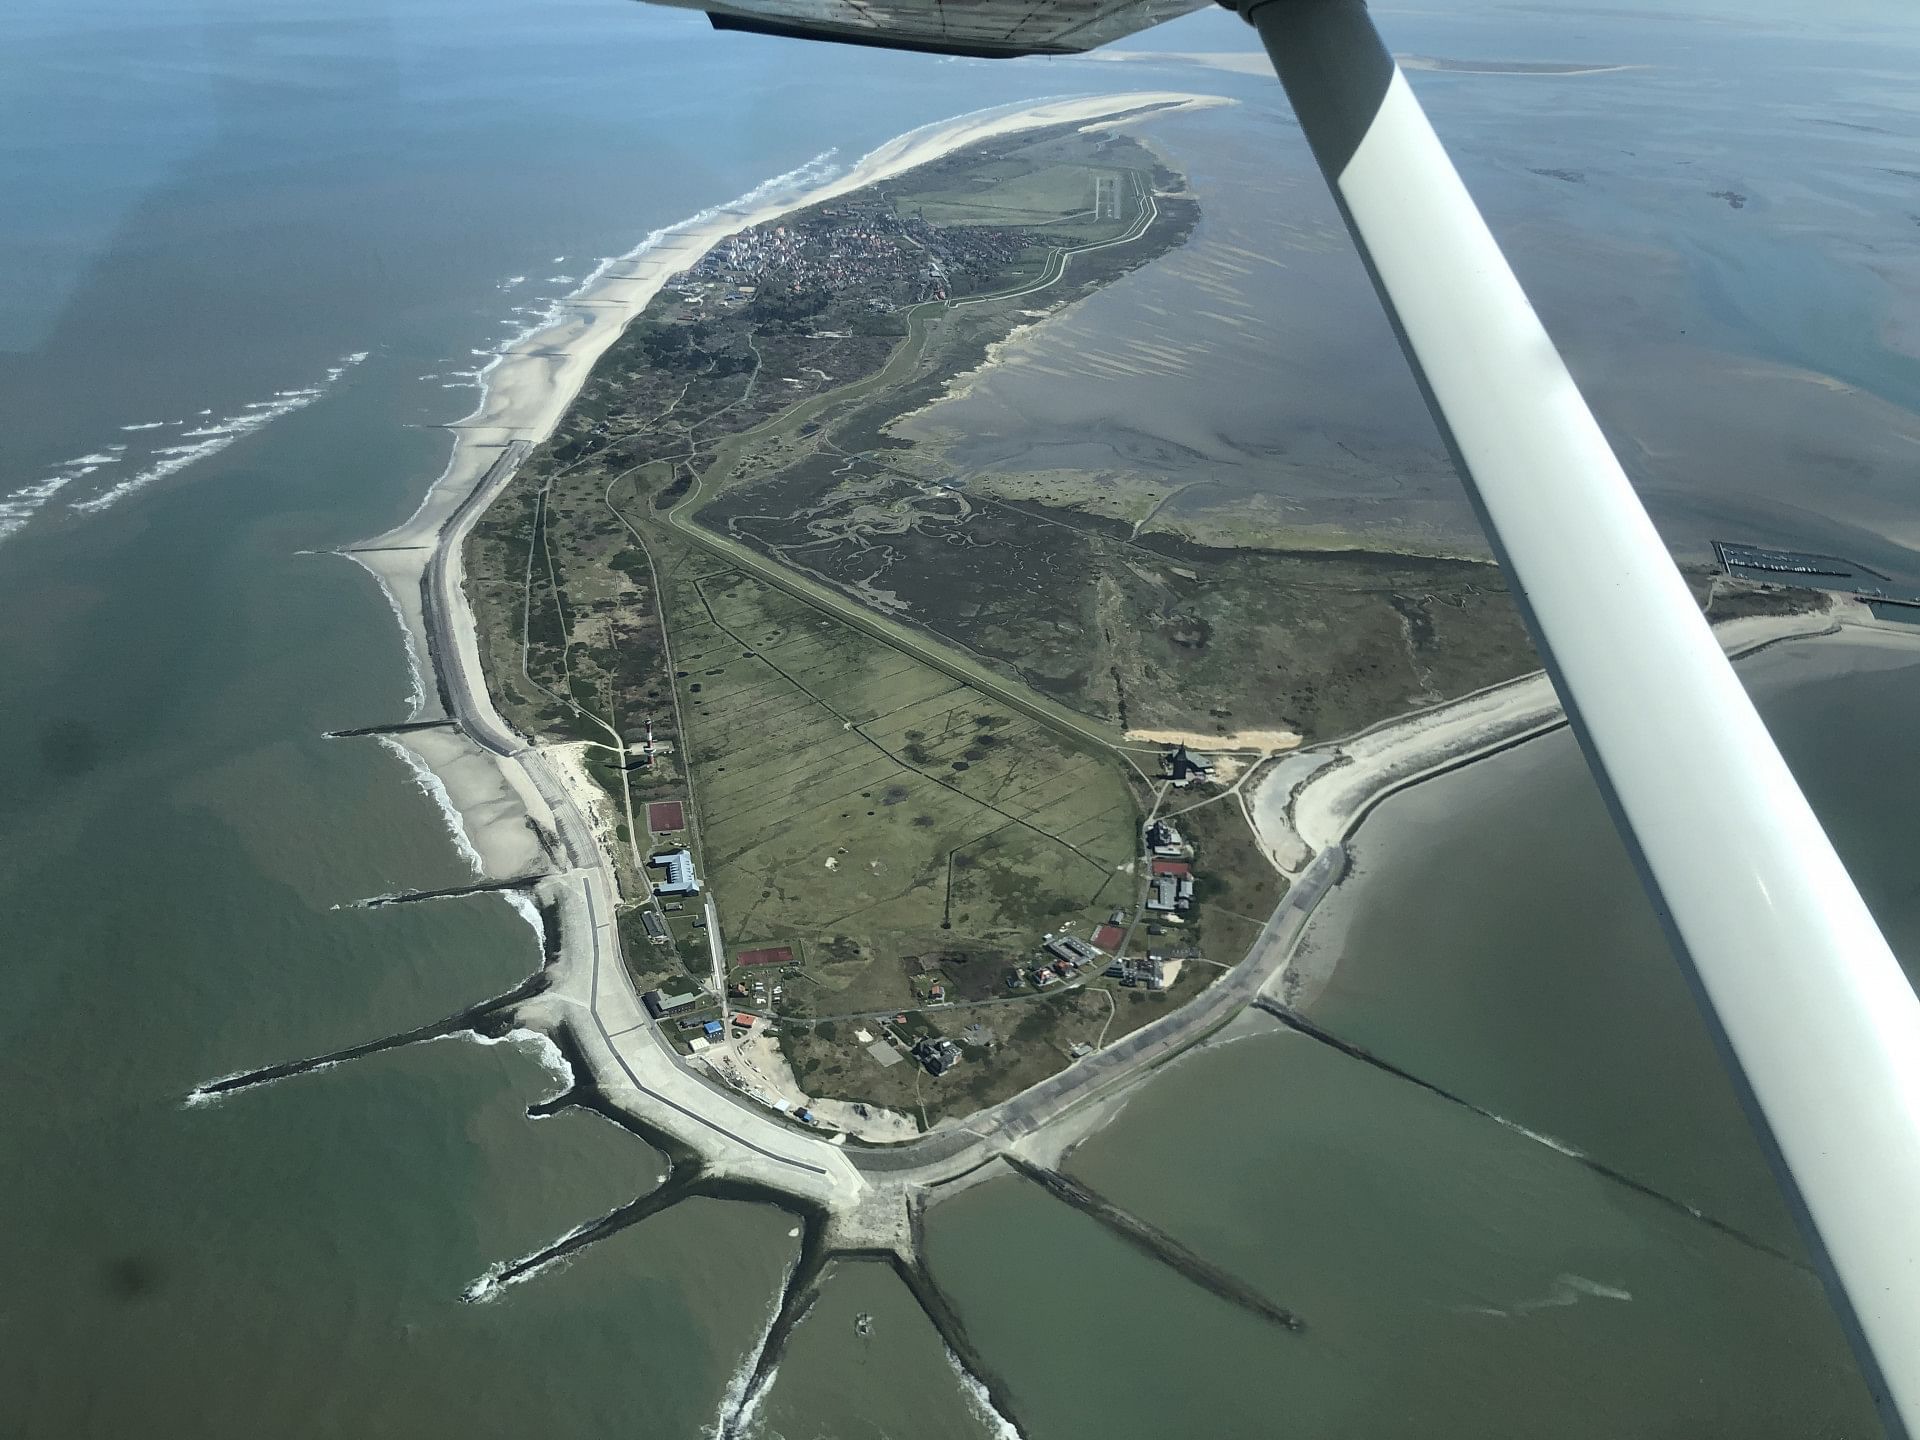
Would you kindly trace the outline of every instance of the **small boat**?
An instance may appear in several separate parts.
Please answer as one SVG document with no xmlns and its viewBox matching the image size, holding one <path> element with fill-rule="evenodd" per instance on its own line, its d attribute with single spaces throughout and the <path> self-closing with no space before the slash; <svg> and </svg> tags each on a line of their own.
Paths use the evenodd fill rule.
<svg viewBox="0 0 1920 1440">
<path fill-rule="evenodd" d="M 856 1317 L 854 1322 L 856 1333 L 863 1338 L 871 1335 L 873 1320 L 871 1314 L 862 1311 Z"/>
</svg>

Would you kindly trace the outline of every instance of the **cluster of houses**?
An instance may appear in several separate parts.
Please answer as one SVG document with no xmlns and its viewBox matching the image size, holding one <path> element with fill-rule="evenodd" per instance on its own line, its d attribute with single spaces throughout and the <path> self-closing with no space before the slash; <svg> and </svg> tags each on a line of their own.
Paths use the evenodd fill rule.
<svg viewBox="0 0 1920 1440">
<path fill-rule="evenodd" d="M 1100 964 L 1107 958 L 1106 951 L 1074 935 L 1049 933 L 1042 937 L 1042 950 L 1050 959 L 1043 960 L 1027 971 L 1010 970 L 1006 977 L 1008 989 L 1017 989 L 1024 983 L 1030 983 L 1034 988 L 1043 990 L 1052 985 L 1074 978 L 1086 967 Z M 1105 932 L 1112 931 L 1109 943 L 1117 945 L 1120 932 L 1117 924 L 1111 923 L 1096 934 L 1096 940 Z"/>
<path fill-rule="evenodd" d="M 1183 961 L 1196 955 L 1192 950 L 1131 956 L 1121 953 L 1127 936 L 1125 912 L 1116 911 L 1086 939 L 1066 932 L 1049 932 L 1041 938 L 1042 959 L 1028 968 L 1007 971 L 1007 989 L 1018 990 L 1029 984 L 1038 991 L 1096 974 L 1115 980 L 1123 987 L 1163 991 L 1170 987 Z M 1145 910 L 1156 918 L 1176 923 L 1195 903 L 1194 847 L 1171 820 L 1157 817 L 1144 827 L 1145 858 L 1149 868 Z M 665 874 L 653 887 L 661 895 L 697 895 L 700 887 L 690 850 L 684 848 L 653 854 L 648 863 Z M 960 1046 L 945 1036 L 924 1035 L 910 1043 L 895 1039 L 930 1076 L 942 1076 L 964 1058 Z M 1163 757 L 1163 773 L 1175 786 L 1206 780 L 1210 769 L 1181 746 Z M 655 1019 L 685 1013 L 701 1001 L 697 994 L 652 991 L 641 998 Z M 925 1003 L 938 1005 L 947 1001 L 945 981 L 932 974 L 916 977 L 916 992 Z M 742 963 L 792 962 L 791 950 L 775 949 L 743 953 Z M 649 936 L 658 941 L 667 937 L 656 915 L 650 910 L 644 918 Z M 751 1026 L 754 1016 L 735 1015 L 734 1026 Z M 737 982 L 732 993 L 745 999 L 746 985 Z M 721 1028 L 717 1022 L 706 1022 L 709 1035 Z M 764 999 L 765 991 L 756 985 L 756 998 Z M 1150 925 L 1149 934 L 1167 933 Z"/>
<path fill-rule="evenodd" d="M 1161 915 L 1177 915 L 1192 908 L 1195 890 L 1191 846 L 1169 820 L 1155 820 L 1146 827 L 1145 837 L 1150 871 L 1146 909 Z"/>
<path fill-rule="evenodd" d="M 1132 988 L 1142 986 L 1154 990 L 1163 990 L 1167 988 L 1165 957 L 1151 953 L 1146 958 L 1114 957 L 1105 968 L 1104 975 L 1117 979 L 1123 987 Z"/>
<path fill-rule="evenodd" d="M 1036 242 L 1028 231 L 1011 227 L 963 225 L 937 228 L 920 216 L 900 217 L 888 203 L 842 203 L 781 224 L 756 226 L 718 243 L 691 270 L 680 286 L 692 298 L 701 298 L 717 287 L 728 301 L 748 299 L 752 288 L 770 280 L 793 289 L 825 289 L 840 295 L 866 287 L 894 289 L 905 285 L 920 298 L 945 299 L 955 275 L 989 279 Z"/>
</svg>

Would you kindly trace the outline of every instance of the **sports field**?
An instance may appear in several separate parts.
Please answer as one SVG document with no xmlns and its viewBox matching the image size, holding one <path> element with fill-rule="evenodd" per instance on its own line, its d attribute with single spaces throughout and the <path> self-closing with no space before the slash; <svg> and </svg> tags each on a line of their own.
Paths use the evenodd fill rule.
<svg viewBox="0 0 1920 1440">
<path fill-rule="evenodd" d="M 672 625 L 679 639 L 677 676 L 703 824 L 705 870 L 729 945 L 801 944 L 811 977 L 844 994 L 847 1009 L 907 1002 L 918 955 L 993 964 L 1031 952 L 1042 931 L 1133 903 L 1136 806 L 1118 762 L 1001 706 L 986 695 L 747 574 L 728 569 L 677 584 Z"/>
</svg>

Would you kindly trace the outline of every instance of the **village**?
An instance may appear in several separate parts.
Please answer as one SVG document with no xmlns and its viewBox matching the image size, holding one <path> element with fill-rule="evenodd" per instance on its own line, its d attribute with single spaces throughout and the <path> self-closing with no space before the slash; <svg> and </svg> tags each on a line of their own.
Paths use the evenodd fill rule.
<svg viewBox="0 0 1920 1440">
<path fill-rule="evenodd" d="M 970 998 L 953 995 L 951 981 L 936 964 L 911 975 L 912 1008 L 820 1016 L 798 1012 L 788 997 L 809 978 L 796 944 L 760 945 L 726 956 L 717 932 L 719 918 L 700 880 L 684 801 L 652 800 L 645 807 L 649 839 L 648 894 L 636 908 L 639 935 L 655 950 L 679 950 L 681 980 L 653 985 L 642 993 L 643 1006 L 686 1061 L 758 1103 L 803 1125 L 868 1141 L 911 1139 L 922 1127 L 878 1104 L 808 1094 L 780 1045 L 784 1026 L 844 1038 L 878 1074 L 902 1065 L 937 1083 L 973 1058 L 984 1060 L 1002 1049 L 1006 1007 L 1097 989 L 1166 996 L 1191 963 L 1210 963 L 1182 934 L 1196 905 L 1199 877 L 1197 848 L 1172 818 L 1154 817 L 1141 826 L 1138 865 L 1142 901 L 1087 921 L 1084 935 L 1073 921 L 1036 936 L 1031 961 L 1005 970 L 999 995 Z M 1164 796 L 1211 784 L 1211 765 L 1182 745 L 1163 753 L 1159 766 Z M 1065 1041 L 1059 1057 L 1069 1064 L 1098 1049 L 1097 1037 Z M 653 740 L 650 726 L 642 763 L 656 765 L 673 747 Z"/>
<path fill-rule="evenodd" d="M 903 216 L 882 199 L 863 199 L 817 208 L 778 224 L 755 227 L 720 242 L 675 287 L 690 304 L 738 303 L 783 292 L 830 292 L 837 298 L 858 296 L 873 310 L 889 312 L 898 306 L 970 293 L 999 278 L 1028 250 L 1045 242 L 1024 229 L 989 225 L 933 226 L 919 215 Z"/>
</svg>

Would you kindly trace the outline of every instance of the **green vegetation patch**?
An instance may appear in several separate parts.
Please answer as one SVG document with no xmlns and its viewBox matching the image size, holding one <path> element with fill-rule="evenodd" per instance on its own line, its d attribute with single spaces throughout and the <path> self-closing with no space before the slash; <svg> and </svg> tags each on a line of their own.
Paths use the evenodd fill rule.
<svg viewBox="0 0 1920 1440">
<path fill-rule="evenodd" d="M 1044 928 L 1130 901 L 1138 809 L 1118 761 L 1029 720 L 999 714 L 991 698 L 750 575 L 719 569 L 673 586 L 670 615 L 691 769 L 701 812 L 705 871 L 728 936 L 778 934 L 806 944 L 812 980 L 842 994 L 847 1009 L 909 1002 L 907 960 L 939 949 L 1006 958 L 1030 952 Z"/>
</svg>

